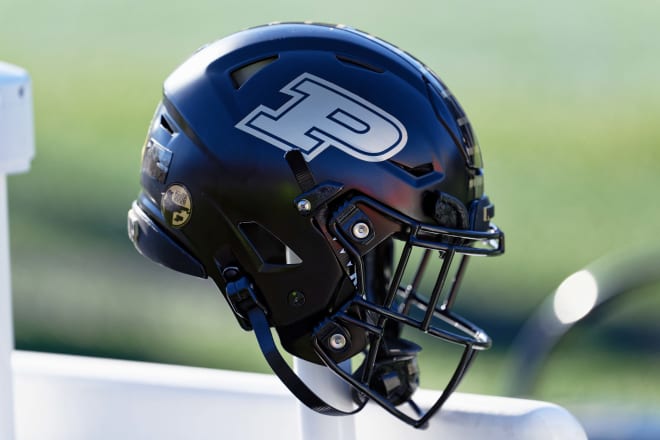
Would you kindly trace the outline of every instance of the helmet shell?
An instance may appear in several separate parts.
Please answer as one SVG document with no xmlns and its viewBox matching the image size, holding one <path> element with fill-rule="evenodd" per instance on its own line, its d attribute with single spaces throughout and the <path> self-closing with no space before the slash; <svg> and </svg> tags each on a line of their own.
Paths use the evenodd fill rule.
<svg viewBox="0 0 660 440">
<path fill-rule="evenodd" d="M 162 102 L 156 111 L 143 153 L 142 192 L 136 205 L 185 258 L 198 263 L 196 275 L 209 276 L 224 290 L 230 268 L 248 273 L 268 314 L 270 324 L 279 330 L 284 346 L 295 355 L 315 359 L 305 338 L 322 319 L 355 294 L 355 286 L 318 220 L 300 214 L 293 201 L 302 191 L 285 157 L 286 150 L 301 149 L 315 182 L 336 182 L 342 186 L 328 210 L 333 211 L 347 195 L 361 194 L 419 222 L 436 223 L 427 200 L 429 194 L 446 193 L 466 207 L 483 195 L 480 154 L 467 118 L 444 84 L 415 58 L 387 43 L 354 29 L 324 25 L 293 23 L 269 25 L 240 32 L 201 48 L 173 72 L 164 83 Z M 170 262 L 180 257 L 163 258 L 136 242 L 143 253 L 175 269 L 183 270 Z"/>
</svg>

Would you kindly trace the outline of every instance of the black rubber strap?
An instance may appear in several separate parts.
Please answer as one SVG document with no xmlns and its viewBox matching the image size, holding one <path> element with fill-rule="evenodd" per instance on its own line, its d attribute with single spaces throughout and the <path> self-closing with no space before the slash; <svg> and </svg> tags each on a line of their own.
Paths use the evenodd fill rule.
<svg viewBox="0 0 660 440">
<path fill-rule="evenodd" d="M 316 184 L 313 176 L 301 151 L 296 149 L 295 150 L 291 150 L 285 153 L 285 158 L 293 172 L 297 182 L 303 193 L 312 189 Z"/>
<path fill-rule="evenodd" d="M 351 415 L 357 413 L 364 407 L 364 403 L 357 408 L 351 411 L 345 411 L 335 408 L 324 401 L 313 392 L 295 373 L 281 355 L 274 341 L 268 322 L 262 310 L 257 307 L 252 307 L 248 312 L 248 318 L 252 326 L 262 352 L 265 358 L 272 370 L 297 399 L 311 409 L 321 414 L 335 416 Z"/>
</svg>

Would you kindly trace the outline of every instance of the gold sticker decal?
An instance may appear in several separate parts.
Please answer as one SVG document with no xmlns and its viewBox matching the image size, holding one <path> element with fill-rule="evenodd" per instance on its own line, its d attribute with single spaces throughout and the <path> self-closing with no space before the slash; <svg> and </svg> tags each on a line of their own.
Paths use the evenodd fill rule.
<svg viewBox="0 0 660 440">
<path fill-rule="evenodd" d="M 161 210 L 168 224 L 175 228 L 180 228 L 186 225 L 191 216 L 192 210 L 192 206 L 190 194 L 185 186 L 178 184 L 172 184 L 163 195 L 161 201 Z"/>
</svg>

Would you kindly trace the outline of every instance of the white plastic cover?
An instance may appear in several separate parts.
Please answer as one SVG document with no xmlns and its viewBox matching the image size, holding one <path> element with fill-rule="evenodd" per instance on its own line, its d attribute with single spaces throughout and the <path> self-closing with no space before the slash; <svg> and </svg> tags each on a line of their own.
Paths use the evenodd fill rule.
<svg viewBox="0 0 660 440">
<path fill-rule="evenodd" d="M 25 69 L 0 61 L 0 174 L 8 174 L 28 171 L 32 159 L 35 153 L 34 138 L 34 124 L 31 83 L 29 75 Z"/>
</svg>

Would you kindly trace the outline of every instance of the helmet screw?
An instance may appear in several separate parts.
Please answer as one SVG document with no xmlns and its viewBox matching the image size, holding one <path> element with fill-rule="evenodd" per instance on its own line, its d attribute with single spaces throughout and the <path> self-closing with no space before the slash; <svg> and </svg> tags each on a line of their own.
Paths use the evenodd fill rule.
<svg viewBox="0 0 660 440">
<path fill-rule="evenodd" d="M 288 300 L 289 305 L 296 307 L 300 307 L 304 305 L 305 303 L 305 296 L 302 292 L 294 290 L 289 293 Z"/>
<path fill-rule="evenodd" d="M 360 239 L 365 239 L 370 233 L 370 229 L 369 227 L 366 223 L 362 222 L 358 222 L 353 225 L 352 229 L 352 233 L 355 238 Z"/>
<path fill-rule="evenodd" d="M 331 335 L 329 339 L 329 344 L 331 348 L 337 351 L 344 349 L 346 347 L 347 341 L 346 337 L 342 334 L 340 333 L 336 333 L 332 335 Z"/>
<path fill-rule="evenodd" d="M 301 214 L 307 214 L 311 212 L 312 206 L 310 201 L 306 199 L 300 199 L 296 204 L 296 206 L 298 210 Z"/>
<path fill-rule="evenodd" d="M 228 266 L 230 267 L 226 267 L 222 270 L 222 274 L 225 279 L 229 281 L 234 281 L 239 277 L 240 273 L 239 269 L 238 268 L 233 266 Z"/>
</svg>

